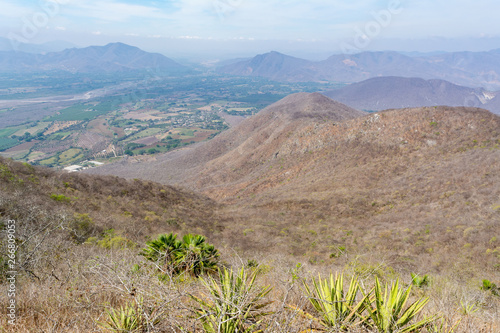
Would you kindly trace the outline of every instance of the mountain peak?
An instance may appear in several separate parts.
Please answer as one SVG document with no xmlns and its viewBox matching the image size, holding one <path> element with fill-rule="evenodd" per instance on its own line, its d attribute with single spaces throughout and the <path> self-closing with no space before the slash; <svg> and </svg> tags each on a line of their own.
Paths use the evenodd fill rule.
<svg viewBox="0 0 500 333">
<path fill-rule="evenodd" d="M 329 98 L 319 93 L 310 93 L 300 92 L 288 96 L 270 106 L 261 112 L 262 114 L 271 113 L 278 114 L 295 119 L 300 118 L 309 118 L 330 119 L 334 121 L 338 121 L 348 119 L 365 115 L 365 113 L 352 108 Z"/>
<path fill-rule="evenodd" d="M 73 48 L 58 52 L 49 53 L 45 55 L 20 54 L 5 54 L 0 60 L 0 71 L 22 71 L 20 72 L 61 70 L 75 73 L 80 72 L 88 73 L 91 72 L 119 72 L 140 70 L 144 70 L 153 68 L 161 72 L 175 73 L 186 72 L 186 68 L 172 60 L 158 53 L 150 53 L 133 46 L 117 42 L 119 43 L 112 43 L 102 46 L 91 46 L 84 48 Z"/>
</svg>

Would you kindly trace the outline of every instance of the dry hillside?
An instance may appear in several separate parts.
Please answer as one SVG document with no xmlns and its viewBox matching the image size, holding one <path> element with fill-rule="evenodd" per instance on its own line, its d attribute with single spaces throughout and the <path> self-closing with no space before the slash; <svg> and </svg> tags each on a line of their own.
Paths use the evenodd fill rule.
<svg viewBox="0 0 500 333">
<path fill-rule="evenodd" d="M 438 107 L 392 110 L 365 115 L 317 94 L 296 94 L 288 97 L 212 140 L 193 149 L 169 154 L 153 163 L 123 164 L 95 170 L 131 177 L 142 177 L 189 187 L 225 204 L 225 219 L 221 220 L 220 239 L 242 250 L 273 249 L 278 252 L 304 256 L 313 262 L 328 261 L 333 246 L 348 246 L 351 251 L 363 253 L 377 248 L 379 253 L 392 257 L 397 265 L 412 267 L 433 267 L 437 270 L 460 263 L 466 266 L 472 256 L 476 265 L 492 271 L 500 262 L 491 252 L 496 248 L 496 234 L 500 235 L 500 118 L 486 110 L 460 107 Z"/>
<path fill-rule="evenodd" d="M 443 321 L 418 332 L 449 332 L 454 324 L 456 333 L 497 332 L 500 326 L 498 287 L 481 291 L 482 279 L 500 282 L 500 117 L 482 109 L 444 107 L 392 110 L 366 115 L 318 94 L 297 94 L 288 97 L 212 140 L 192 148 L 168 154 L 152 163 L 123 163 L 93 170 L 146 178 L 186 185 L 211 197 L 145 180 L 78 174 L 66 174 L 0 159 L 0 213 L 3 219 L 17 219 L 18 265 L 18 327 L 7 327 L 6 332 L 50 331 L 55 332 L 106 332 L 101 323 L 109 320 L 109 310 L 136 303 L 141 311 L 160 320 L 147 322 L 147 332 L 184 332 L 203 331 L 199 315 L 193 312 L 193 295 L 207 295 L 202 283 L 192 277 L 161 277 L 156 266 L 137 254 L 146 240 L 162 232 L 204 234 L 222 252 L 219 266 L 258 272 L 258 285 L 274 288 L 268 296 L 270 312 L 259 325 L 266 332 L 303 332 L 312 328 L 320 332 L 319 315 L 311 306 L 302 285 L 319 273 L 344 272 L 349 276 L 356 276 L 369 289 L 375 277 L 387 282 L 400 278 L 404 286 L 411 284 L 411 273 L 429 276 L 428 286 L 414 287 L 410 298 L 431 297 L 423 316 L 440 315 Z M 359 325 L 355 332 L 383 332 Z M 0 253 L 5 257 L 7 246 L 4 236 Z M 7 308 L 2 308 L 1 317 L 6 318 Z M 6 328 L 5 319 L 0 324 L 0 329 Z"/>
</svg>

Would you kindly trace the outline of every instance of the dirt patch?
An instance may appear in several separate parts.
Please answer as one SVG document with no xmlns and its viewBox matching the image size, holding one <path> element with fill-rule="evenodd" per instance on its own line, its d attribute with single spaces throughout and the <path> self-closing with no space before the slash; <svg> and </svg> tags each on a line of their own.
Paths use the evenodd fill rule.
<svg viewBox="0 0 500 333">
<path fill-rule="evenodd" d="M 149 136 L 151 137 L 147 137 L 139 139 L 132 141 L 134 143 L 149 145 L 153 144 L 160 141 L 159 140 L 159 139 L 154 136 Z"/>
<path fill-rule="evenodd" d="M 33 141 L 31 142 L 26 142 L 11 148 L 5 151 L 7 153 L 11 153 L 18 152 L 31 149 L 35 144 L 39 142 L 40 141 Z"/>
<path fill-rule="evenodd" d="M 145 120 L 161 120 L 164 118 L 153 115 L 152 113 L 156 112 L 155 111 L 151 111 L 139 110 L 140 111 L 135 111 L 129 112 L 123 116 L 124 119 L 128 119 Z"/>
<path fill-rule="evenodd" d="M 49 135 L 58 131 L 80 123 L 80 121 L 68 121 L 64 122 L 56 122 L 50 126 L 48 130 L 44 132 L 44 135 Z"/>
</svg>

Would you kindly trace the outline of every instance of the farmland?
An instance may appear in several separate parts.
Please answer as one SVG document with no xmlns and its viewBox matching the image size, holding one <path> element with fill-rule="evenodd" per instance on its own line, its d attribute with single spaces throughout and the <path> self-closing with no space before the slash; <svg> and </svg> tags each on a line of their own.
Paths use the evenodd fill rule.
<svg viewBox="0 0 500 333">
<path fill-rule="evenodd" d="M 288 94 L 301 91 L 314 91 L 331 89 L 336 84 L 300 83 L 279 83 L 259 78 L 228 77 L 209 74 L 200 74 L 184 77 L 153 78 L 146 75 L 108 77 L 110 76 L 84 78 L 78 77 L 35 77 L 30 81 L 20 77 L 10 77 L 11 87 L 2 87 L 0 121 L 0 150 L 4 156 L 31 163 L 54 167 L 61 167 L 86 161 L 90 159 L 106 162 L 117 157 L 151 155 L 168 151 L 209 139 Z"/>
</svg>

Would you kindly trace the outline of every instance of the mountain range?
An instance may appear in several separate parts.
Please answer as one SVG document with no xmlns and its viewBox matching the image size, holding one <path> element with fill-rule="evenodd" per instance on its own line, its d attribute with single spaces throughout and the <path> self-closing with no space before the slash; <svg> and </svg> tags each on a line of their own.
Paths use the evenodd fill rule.
<svg viewBox="0 0 500 333">
<path fill-rule="evenodd" d="M 46 42 L 41 44 L 23 43 L 16 40 L 12 41 L 8 38 L 0 37 L 0 51 L 15 51 L 13 50 L 29 53 L 40 54 L 44 54 L 48 52 L 57 52 L 62 51 L 69 48 L 75 48 L 76 45 L 68 42 L 62 41 L 56 41 Z"/>
<path fill-rule="evenodd" d="M 465 52 L 445 53 L 436 55 L 412 57 L 395 52 L 366 52 L 350 55 L 334 55 L 323 61 L 311 61 L 293 57 L 273 51 L 269 53 L 258 55 L 253 58 L 223 65 L 218 68 L 219 73 L 248 76 L 260 76 L 281 81 L 332 81 L 349 83 L 362 81 L 373 77 L 386 76 L 419 77 L 425 79 L 440 79 L 449 81 L 456 84 L 474 87 L 481 87 L 492 90 L 500 89 L 500 48 L 486 52 Z"/>
<path fill-rule="evenodd" d="M 138 48 L 121 43 L 113 43 L 103 46 L 92 46 L 84 48 L 72 48 L 57 52 L 53 52 L 45 54 L 36 54 L 21 52 L 8 51 L 0 52 L 0 72 L 7 72 L 59 71 L 64 71 L 74 73 L 100 73 L 121 72 L 135 70 L 143 70 L 148 69 L 161 72 L 176 73 L 188 72 L 187 68 L 168 58 L 160 54 L 154 53 L 150 53 L 143 51 Z"/>
<path fill-rule="evenodd" d="M 441 105 L 479 107 L 487 109 L 494 113 L 500 114 L 499 101 L 500 97 L 498 92 L 491 92 L 481 88 L 469 88 L 453 84 L 447 81 L 435 79 L 427 80 L 416 78 L 392 77 L 376 77 L 357 83 L 353 83 L 338 89 L 326 92 L 325 95 L 347 105 L 357 109 L 363 110 L 378 111 L 386 109 L 390 109 L 414 107 L 437 106 Z"/>
</svg>

